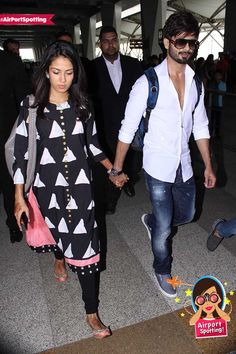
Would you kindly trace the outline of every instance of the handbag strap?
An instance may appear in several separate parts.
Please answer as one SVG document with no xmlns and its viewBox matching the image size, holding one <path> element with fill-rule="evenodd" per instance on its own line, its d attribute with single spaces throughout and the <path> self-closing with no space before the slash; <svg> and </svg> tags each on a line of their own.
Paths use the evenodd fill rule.
<svg viewBox="0 0 236 354">
<path fill-rule="evenodd" d="M 33 182 L 35 173 L 37 146 L 36 140 L 37 136 L 36 125 L 36 114 L 37 108 L 32 108 L 31 106 L 33 105 L 34 101 L 34 97 L 33 95 L 29 95 L 29 120 L 28 141 L 28 157 L 27 170 L 27 174 L 25 186 L 25 192 L 26 194 L 29 190 Z"/>
</svg>

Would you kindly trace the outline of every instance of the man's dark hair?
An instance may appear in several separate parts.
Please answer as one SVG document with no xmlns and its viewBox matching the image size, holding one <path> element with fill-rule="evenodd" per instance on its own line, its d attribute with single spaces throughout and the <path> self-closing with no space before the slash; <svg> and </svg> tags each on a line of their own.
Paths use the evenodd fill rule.
<svg viewBox="0 0 236 354">
<path fill-rule="evenodd" d="M 12 43 L 13 44 L 17 44 L 20 48 L 20 42 L 12 38 L 10 38 L 6 39 L 3 43 L 3 47 L 4 51 L 8 51 L 8 44 Z"/>
<path fill-rule="evenodd" d="M 103 34 L 112 32 L 113 34 L 114 32 L 117 37 L 117 32 L 115 28 L 112 26 L 110 26 L 106 25 L 108 26 L 103 26 L 101 29 L 99 37 L 99 41 L 100 39 L 101 41 Z"/>
<path fill-rule="evenodd" d="M 62 36 L 67 36 L 71 38 L 71 41 L 73 41 L 73 38 L 71 33 L 67 31 L 63 30 L 64 31 L 57 32 L 55 36 L 56 42 L 58 39 L 59 41 Z"/>
<path fill-rule="evenodd" d="M 181 33 L 189 33 L 187 34 L 194 33 L 198 38 L 199 32 L 199 26 L 198 22 L 194 16 L 189 12 L 185 11 L 178 11 L 180 12 L 176 12 L 170 16 L 167 20 L 163 29 L 163 37 L 169 39 L 174 36 L 176 36 L 180 34 Z"/>
</svg>

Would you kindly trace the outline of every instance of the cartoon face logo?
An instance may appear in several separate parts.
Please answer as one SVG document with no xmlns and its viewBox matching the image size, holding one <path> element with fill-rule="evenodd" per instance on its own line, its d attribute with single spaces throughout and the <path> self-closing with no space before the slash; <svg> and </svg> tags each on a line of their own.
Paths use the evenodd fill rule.
<svg viewBox="0 0 236 354">
<path fill-rule="evenodd" d="M 225 312 L 224 313 L 226 295 L 225 290 L 221 282 L 217 278 L 207 275 L 209 276 L 203 276 L 198 279 L 194 286 L 192 294 L 192 306 L 195 312 L 189 321 L 190 325 L 195 325 L 198 320 L 201 319 L 209 320 L 213 319 L 220 318 L 228 322 L 230 319 L 229 315 Z"/>
</svg>

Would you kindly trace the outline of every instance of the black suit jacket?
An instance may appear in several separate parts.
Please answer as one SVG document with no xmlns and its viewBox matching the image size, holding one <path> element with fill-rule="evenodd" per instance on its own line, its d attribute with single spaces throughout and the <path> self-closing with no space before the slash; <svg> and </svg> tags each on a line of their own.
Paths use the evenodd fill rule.
<svg viewBox="0 0 236 354">
<path fill-rule="evenodd" d="M 119 92 L 117 93 L 112 83 L 103 55 L 93 60 L 94 72 L 93 91 L 95 111 L 95 115 L 98 133 L 101 145 L 108 156 L 113 159 L 114 157 L 121 122 L 124 117 L 125 108 L 128 100 L 131 89 L 136 80 L 143 74 L 141 63 L 136 59 L 128 56 L 120 55 L 120 59 L 122 72 L 122 80 Z"/>
</svg>

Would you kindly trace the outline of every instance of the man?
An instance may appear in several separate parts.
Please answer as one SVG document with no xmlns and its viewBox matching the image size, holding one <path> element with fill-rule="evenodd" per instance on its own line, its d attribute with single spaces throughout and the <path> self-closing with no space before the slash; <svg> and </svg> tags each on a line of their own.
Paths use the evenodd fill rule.
<svg viewBox="0 0 236 354">
<path fill-rule="evenodd" d="M 144 139 L 143 164 L 147 186 L 152 204 L 152 214 L 143 214 L 142 220 L 151 238 L 152 249 L 154 257 L 153 265 L 158 285 L 162 293 L 169 297 L 176 297 L 176 291 L 169 281 L 171 277 L 172 254 L 171 249 L 171 238 L 173 227 L 190 222 L 193 218 L 195 210 L 195 189 L 189 149 L 189 139 L 192 131 L 205 165 L 204 184 L 206 188 L 213 188 L 216 180 L 212 168 L 210 159 L 208 121 L 204 105 L 204 95 L 200 95 L 200 100 L 195 110 L 198 95 L 193 71 L 187 63 L 198 48 L 199 26 L 193 15 L 187 12 L 178 12 L 171 15 L 166 22 L 163 30 L 164 36 L 164 44 L 167 51 L 167 57 L 160 65 L 155 68 L 159 81 L 159 94 L 156 106 L 151 113 L 148 129 Z M 120 130 L 115 162 L 109 178 L 117 183 L 125 177 L 121 173 L 125 156 L 142 116 L 145 111 L 148 94 L 148 83 L 144 74 L 134 85 L 126 108 L 124 121 Z"/>
<path fill-rule="evenodd" d="M 30 90 L 30 87 L 27 74 L 26 74 L 23 63 L 19 57 L 11 53 L 0 50 L 0 78 L 1 76 L 0 85 L 0 172 L 0 192 L 2 192 L 4 200 L 4 205 L 7 215 L 7 220 L 6 222 L 10 231 L 10 238 L 11 242 L 20 241 L 22 238 L 22 234 L 17 225 L 14 214 L 14 187 L 13 182 L 8 172 L 5 160 L 5 151 L 4 147 L 18 114 L 20 103 Z"/>
<path fill-rule="evenodd" d="M 132 86 L 137 79 L 143 72 L 140 62 L 136 59 L 119 53 L 119 42 L 116 30 L 111 26 L 105 26 L 101 29 L 99 38 L 102 55 L 93 61 L 95 72 L 95 76 L 93 79 L 93 84 L 94 100 L 96 116 L 96 121 L 100 142 L 105 152 L 110 159 L 114 161 L 119 129 L 124 116 L 125 108 Z M 133 186 L 137 179 L 138 165 L 138 155 L 134 151 L 129 150 L 125 163 L 125 171 L 129 177 L 129 182 L 126 186 L 126 191 L 129 196 L 134 196 L 135 191 Z M 116 189 L 106 178 L 103 183 L 107 183 L 106 196 L 106 208 L 107 214 L 114 214 L 116 205 L 121 193 L 120 189 Z"/>
<path fill-rule="evenodd" d="M 4 51 L 13 53 L 14 54 L 18 56 L 20 55 L 20 45 L 19 41 L 16 40 L 11 38 L 9 38 L 3 42 L 3 47 Z"/>
</svg>

